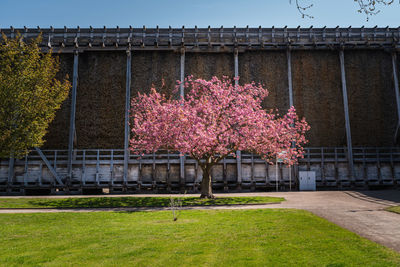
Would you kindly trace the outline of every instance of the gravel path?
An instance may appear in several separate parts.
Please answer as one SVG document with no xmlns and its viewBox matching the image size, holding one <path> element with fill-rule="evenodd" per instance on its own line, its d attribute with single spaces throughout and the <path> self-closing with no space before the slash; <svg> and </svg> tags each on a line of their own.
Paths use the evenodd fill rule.
<svg viewBox="0 0 400 267">
<path fill-rule="evenodd" d="M 255 205 L 240 205 L 224 206 L 202 207 L 184 207 L 185 210 L 238 209 L 288 208 L 302 209 L 307 210 L 336 224 L 371 240 L 384 245 L 400 252 L 400 214 L 384 211 L 385 207 L 400 205 L 400 190 L 386 190 L 384 191 L 366 191 L 362 192 L 352 191 L 328 191 L 306 192 L 279 192 L 257 193 L 216 194 L 217 196 L 270 196 L 283 197 L 287 200 L 279 204 Z M 169 208 L 83 208 L 81 209 L 0 209 L 0 213 L 8 213 L 79 212 L 120 211 L 134 212 L 137 211 L 145 211 L 166 210 Z M 106 197 L 118 197 L 124 195 L 110 195 Z M 137 196 L 161 196 L 159 195 L 134 195 Z M 50 198 L 67 197 L 65 196 L 51 196 Z M 93 197 L 91 196 L 67 196 L 70 197 Z M 199 196 L 197 195 L 187 194 L 186 196 Z"/>
</svg>

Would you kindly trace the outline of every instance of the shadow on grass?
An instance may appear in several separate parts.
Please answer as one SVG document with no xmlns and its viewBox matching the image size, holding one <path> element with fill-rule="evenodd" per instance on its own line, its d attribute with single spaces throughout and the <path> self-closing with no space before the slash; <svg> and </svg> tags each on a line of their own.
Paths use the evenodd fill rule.
<svg viewBox="0 0 400 267">
<path fill-rule="evenodd" d="M 170 204 L 170 197 L 92 197 L 88 198 L 74 198 L 52 199 L 19 199 L 25 201 L 19 205 L 14 202 L 12 206 L 24 208 L 101 208 L 135 207 L 168 207 Z M 182 197 L 182 206 L 208 206 L 231 205 L 239 205 L 258 204 L 275 203 L 283 201 L 285 199 L 272 197 L 227 197 L 212 199 L 201 199 L 197 197 Z M 3 203 L 2 207 L 7 206 L 7 203 Z"/>
</svg>

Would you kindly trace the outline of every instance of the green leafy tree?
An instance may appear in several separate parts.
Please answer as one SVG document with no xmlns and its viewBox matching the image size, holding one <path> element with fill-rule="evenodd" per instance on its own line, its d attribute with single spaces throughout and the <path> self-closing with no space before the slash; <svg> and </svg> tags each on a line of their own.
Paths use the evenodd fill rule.
<svg viewBox="0 0 400 267">
<path fill-rule="evenodd" d="M 63 101 L 67 98 L 69 90 L 71 86 L 67 76 L 63 81 L 56 80 L 56 75 L 59 70 L 59 58 L 52 55 L 51 51 L 47 53 L 42 53 L 39 47 L 41 40 L 41 35 L 36 39 L 29 42 L 24 42 L 23 37 L 18 33 L 15 38 L 9 39 L 3 33 L 0 45 L 0 158 L 14 157 L 17 158 L 22 157 L 34 147 L 39 147 L 45 142 L 44 137 L 49 124 L 54 119 L 56 110 L 59 109 Z"/>
</svg>

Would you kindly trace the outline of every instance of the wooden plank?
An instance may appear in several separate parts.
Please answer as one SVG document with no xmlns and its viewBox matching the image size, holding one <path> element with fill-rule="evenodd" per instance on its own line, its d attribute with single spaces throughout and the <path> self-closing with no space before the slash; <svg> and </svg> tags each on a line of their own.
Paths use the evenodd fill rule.
<svg viewBox="0 0 400 267">
<path fill-rule="evenodd" d="M 110 169 L 110 180 L 109 184 L 113 185 L 114 183 L 114 150 L 111 150 Z"/>
<path fill-rule="evenodd" d="M 180 98 L 183 99 L 184 99 L 184 85 L 185 65 L 185 49 L 183 48 L 181 49 L 180 66 Z M 184 184 L 185 178 L 185 155 L 180 155 L 180 183 L 181 185 Z"/>
<path fill-rule="evenodd" d="M 397 139 L 399 134 L 400 120 L 400 101 L 399 82 L 398 78 L 397 61 L 397 56 L 396 52 L 392 52 L 392 64 L 393 76 L 395 95 L 396 99 L 397 115 L 398 121 L 395 133 L 394 142 L 397 143 Z"/>
<path fill-rule="evenodd" d="M 82 159 L 82 165 L 81 180 L 83 185 L 86 185 L 86 152 L 87 151 L 83 150 Z"/>
<path fill-rule="evenodd" d="M 78 28 L 70 29 L 50 28 L 35 30 L 26 28 L 16 29 L 12 28 L 0 30 L 8 37 L 15 37 L 15 31 L 24 32 L 24 39 L 28 40 L 36 37 L 41 32 L 43 36 L 41 48 L 51 49 L 64 49 L 61 51 L 71 53 L 75 48 L 84 49 L 124 50 L 128 47 L 143 49 L 158 50 L 168 47 L 174 49 L 178 52 L 182 45 L 197 47 L 203 46 L 207 48 L 230 46 L 239 46 L 246 49 L 251 48 L 262 49 L 265 45 L 286 50 L 288 45 L 302 49 L 317 49 L 323 46 L 324 49 L 331 49 L 331 46 L 339 46 L 341 41 L 346 48 L 356 45 L 356 49 L 373 47 L 383 49 L 399 48 L 399 43 L 392 42 L 400 37 L 399 28 L 338 28 L 315 28 L 311 27 L 306 29 L 284 27 L 284 28 L 244 28 L 196 28 L 161 28 L 120 28 L 114 28 Z"/>
<path fill-rule="evenodd" d="M 43 170 L 43 165 L 44 164 L 40 163 L 39 168 L 39 175 L 38 179 L 39 183 L 39 187 L 40 186 L 44 185 L 42 184 Z"/>
<path fill-rule="evenodd" d="M 58 183 L 59 185 L 64 186 L 64 184 L 61 180 L 57 173 L 54 169 L 53 167 L 47 159 L 41 150 L 37 147 L 35 147 L 35 149 L 40 156 L 43 161 L 46 165 L 49 170 Z"/>
<path fill-rule="evenodd" d="M 180 97 L 183 98 L 184 98 L 184 88 L 185 64 L 185 49 L 183 48 L 181 49 L 180 64 Z"/>
<path fill-rule="evenodd" d="M 96 169 L 95 180 L 97 185 L 99 185 L 99 176 L 100 164 L 99 166 L 100 160 L 100 152 L 101 151 L 97 150 L 96 161 Z"/>
<path fill-rule="evenodd" d="M 11 187 L 13 182 L 14 174 L 14 165 L 15 161 L 14 157 L 10 157 L 9 160 L 8 176 L 8 180 L 7 181 L 8 187 Z"/>
<path fill-rule="evenodd" d="M 125 52 L 127 53 L 126 70 L 126 86 L 125 107 L 125 122 L 124 143 L 124 156 L 123 177 L 123 181 L 125 185 L 127 182 L 128 171 L 129 155 L 130 155 L 129 148 L 130 129 L 129 124 L 130 101 L 130 97 L 131 77 L 131 61 L 132 57 L 130 49 Z"/>
<path fill-rule="evenodd" d="M 25 155 L 24 163 L 24 167 L 23 182 L 24 185 L 27 186 L 27 180 L 28 176 L 27 178 L 28 166 L 28 155 Z"/>
<path fill-rule="evenodd" d="M 292 78 L 291 61 L 291 52 L 289 48 L 287 51 L 287 63 L 288 77 L 288 81 L 289 99 L 289 106 L 292 107 L 294 105 L 293 98 Z"/>
<path fill-rule="evenodd" d="M 236 155 L 237 171 L 237 181 L 240 187 L 242 180 L 242 175 L 241 156 L 241 151 L 237 150 L 239 151 L 236 151 Z M 235 78 L 239 78 L 239 74 L 238 55 L 238 49 L 235 49 L 234 52 L 234 70 Z M 237 86 L 239 85 L 239 81 L 236 79 L 235 82 L 235 86 Z M 236 34 L 235 37 L 236 39 Z"/>
<path fill-rule="evenodd" d="M 349 176 L 352 181 L 354 178 L 353 157 L 352 144 L 351 133 L 350 122 L 348 104 L 347 92 L 346 79 L 344 61 L 344 52 L 342 48 L 339 52 L 340 65 L 341 71 L 341 78 L 342 86 L 343 102 L 344 106 L 345 122 L 346 133 L 347 145 L 347 153 L 349 168 Z"/>
<path fill-rule="evenodd" d="M 67 172 L 68 178 L 66 179 L 71 179 L 72 173 L 72 168 L 73 146 L 74 142 L 75 126 L 76 102 L 77 89 L 78 77 L 78 61 L 79 59 L 78 54 L 79 56 L 78 51 L 75 51 L 74 54 L 73 75 L 73 82 L 71 100 L 70 122 L 69 134 L 68 153 L 68 157 Z"/>
</svg>

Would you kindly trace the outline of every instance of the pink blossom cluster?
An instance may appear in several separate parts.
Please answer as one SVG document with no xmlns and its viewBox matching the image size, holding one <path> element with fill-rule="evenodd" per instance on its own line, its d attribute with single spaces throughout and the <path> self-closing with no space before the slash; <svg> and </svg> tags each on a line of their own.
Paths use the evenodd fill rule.
<svg viewBox="0 0 400 267">
<path fill-rule="evenodd" d="M 221 80 L 214 76 L 211 80 L 195 79 L 191 75 L 184 80 L 185 97 L 179 100 L 166 97 L 152 88 L 150 94 L 140 94 L 131 100 L 132 136 L 130 143 L 130 148 L 133 152 L 148 153 L 162 149 L 168 149 L 187 154 L 198 160 L 205 160 L 210 163 L 215 163 L 229 155 L 234 155 L 237 150 L 252 152 L 258 154 L 268 161 L 279 157 L 287 164 L 294 164 L 299 157 L 303 157 L 303 146 L 307 141 L 304 134 L 310 129 L 304 118 L 299 120 L 294 107 L 290 108 L 285 116 L 279 116 L 272 111 L 268 112 L 261 107 L 262 100 L 268 96 L 268 90 L 253 82 L 242 86 L 233 84 L 231 79 L 225 77 Z"/>
</svg>

